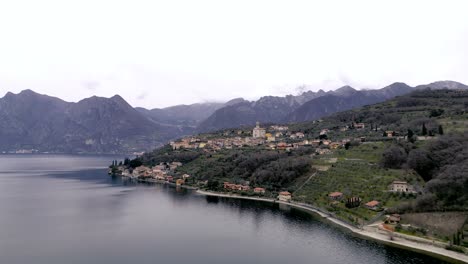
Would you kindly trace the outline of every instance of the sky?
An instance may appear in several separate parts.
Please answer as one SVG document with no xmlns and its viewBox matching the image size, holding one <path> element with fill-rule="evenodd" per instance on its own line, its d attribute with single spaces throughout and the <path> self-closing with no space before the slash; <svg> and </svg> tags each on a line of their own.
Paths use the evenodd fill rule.
<svg viewBox="0 0 468 264">
<path fill-rule="evenodd" d="M 9 91 L 16 93 L 25 89 L 62 98 L 67 101 L 76 101 L 94 95 L 109 97 L 118 94 L 125 98 L 131 105 L 151 108 L 210 101 L 225 101 L 238 97 L 253 100 L 265 95 L 296 94 L 303 90 L 335 89 L 348 84 L 360 90 L 380 88 L 395 82 L 405 82 L 410 85 L 426 84 L 438 80 L 453 80 L 468 84 L 468 1 L 416 1 L 360 1 L 310 1 L 241 0 L 231 1 L 196 1 L 82 0 L 78 1 L 54 0 L 13 1 L 0 0 L 0 97 Z"/>
</svg>

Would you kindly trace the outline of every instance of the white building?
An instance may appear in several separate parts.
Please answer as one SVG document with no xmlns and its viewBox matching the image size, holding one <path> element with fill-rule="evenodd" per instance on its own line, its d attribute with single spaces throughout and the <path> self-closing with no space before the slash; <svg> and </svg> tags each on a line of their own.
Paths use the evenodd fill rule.
<svg viewBox="0 0 468 264">
<path fill-rule="evenodd" d="M 405 181 L 393 181 L 389 186 L 389 191 L 394 192 L 403 192 L 405 193 L 410 192 L 414 192 L 413 187 L 410 185 Z"/>
<path fill-rule="evenodd" d="M 260 127 L 259 122 L 258 123 L 257 121 L 256 126 L 253 130 L 253 134 L 252 134 L 254 138 L 265 138 L 266 132 L 266 130 L 265 129 Z"/>
<path fill-rule="evenodd" d="M 279 193 L 278 198 L 280 201 L 289 202 L 291 201 L 291 193 L 287 192 L 288 191 L 284 191 Z"/>
</svg>

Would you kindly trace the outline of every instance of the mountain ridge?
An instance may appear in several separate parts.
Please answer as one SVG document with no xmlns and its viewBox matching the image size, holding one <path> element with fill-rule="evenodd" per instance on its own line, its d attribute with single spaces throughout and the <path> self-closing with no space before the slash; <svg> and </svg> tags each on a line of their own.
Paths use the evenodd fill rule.
<svg viewBox="0 0 468 264">
<path fill-rule="evenodd" d="M 59 98 L 37 93 L 30 89 L 24 90 L 16 94 L 8 92 L 0 100 L 0 153 L 24 149 L 35 149 L 41 152 L 78 152 L 101 153 L 124 153 L 145 151 L 164 144 L 169 140 L 196 133 L 243 126 L 252 126 L 258 121 L 264 123 L 285 123 L 311 121 L 338 112 L 366 105 L 385 101 L 412 91 L 425 88 L 438 89 L 448 88 L 455 89 L 468 89 L 465 84 L 449 81 L 440 81 L 413 87 L 401 82 L 393 83 L 383 88 L 374 90 L 357 90 L 347 85 L 333 91 L 305 91 L 298 95 L 274 96 L 264 96 L 255 101 L 248 101 L 242 98 L 236 98 L 224 103 L 200 103 L 152 109 L 134 108 L 118 94 L 109 98 L 96 96 L 85 98 L 77 102 L 67 102 Z"/>
</svg>

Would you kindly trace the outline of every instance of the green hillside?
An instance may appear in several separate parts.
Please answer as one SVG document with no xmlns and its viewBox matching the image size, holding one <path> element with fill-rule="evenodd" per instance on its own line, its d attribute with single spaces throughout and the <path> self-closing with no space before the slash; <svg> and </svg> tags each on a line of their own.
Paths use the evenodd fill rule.
<svg viewBox="0 0 468 264">
<path fill-rule="evenodd" d="M 186 184 L 213 191 L 232 192 L 242 195 L 261 195 L 275 198 L 280 191 L 291 191 L 293 201 L 305 203 L 321 208 L 346 221 L 360 225 L 371 222 L 386 212 L 464 211 L 468 210 L 468 109 L 468 91 L 446 90 L 422 90 L 384 102 L 335 114 L 317 121 L 289 125 L 288 129 L 279 133 L 276 127 L 268 127 L 265 132 L 274 138 L 269 142 L 252 138 L 251 129 L 226 130 L 184 139 L 187 145 L 176 149 L 167 146 L 145 154 L 133 161 L 134 167 L 142 164 L 150 166 L 177 161 L 184 164 L 167 173 L 178 179 L 183 174 L 192 175 Z M 405 192 L 389 192 L 389 185 L 395 181 L 405 181 L 411 191 Z M 226 190 L 223 186 L 223 181 L 251 187 L 241 191 Z M 333 192 L 343 193 L 341 199 L 330 199 L 328 195 Z M 255 187 L 265 188 L 266 192 L 262 194 L 252 192 Z M 378 201 L 378 205 L 370 209 L 365 204 L 371 201 Z"/>
</svg>

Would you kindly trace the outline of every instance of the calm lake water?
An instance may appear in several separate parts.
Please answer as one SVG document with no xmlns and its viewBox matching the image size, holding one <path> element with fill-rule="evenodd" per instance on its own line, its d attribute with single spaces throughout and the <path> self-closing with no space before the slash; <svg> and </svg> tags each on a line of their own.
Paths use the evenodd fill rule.
<svg viewBox="0 0 468 264">
<path fill-rule="evenodd" d="M 178 190 L 168 186 L 135 184 L 108 176 L 105 167 L 116 157 L 106 156 L 9 155 L 0 155 L 0 263 L 40 264 L 101 263 L 117 264 L 125 263 L 193 263 L 197 264 L 220 263 L 289 263 L 293 264 L 308 263 L 442 263 L 432 258 L 356 238 L 347 233 L 325 224 L 309 214 L 287 207 L 257 202 L 204 197 L 185 190 Z"/>
</svg>

